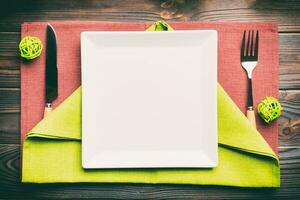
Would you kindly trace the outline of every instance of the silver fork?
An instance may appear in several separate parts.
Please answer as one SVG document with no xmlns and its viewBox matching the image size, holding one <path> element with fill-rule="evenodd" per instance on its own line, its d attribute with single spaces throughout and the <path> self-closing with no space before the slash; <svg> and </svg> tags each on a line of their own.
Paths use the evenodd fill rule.
<svg viewBox="0 0 300 200">
<path fill-rule="evenodd" d="M 254 30 L 249 30 L 247 34 L 247 31 L 244 31 L 242 42 L 241 53 L 241 62 L 242 66 L 245 70 L 247 72 L 248 80 L 248 90 L 247 111 L 247 117 L 253 126 L 256 127 L 256 123 L 254 110 L 253 105 L 252 82 L 252 73 L 257 64 L 258 60 L 258 53 L 259 35 L 258 31 L 256 31 L 256 35 L 254 40 Z M 245 35 L 248 35 L 247 39 Z"/>
</svg>

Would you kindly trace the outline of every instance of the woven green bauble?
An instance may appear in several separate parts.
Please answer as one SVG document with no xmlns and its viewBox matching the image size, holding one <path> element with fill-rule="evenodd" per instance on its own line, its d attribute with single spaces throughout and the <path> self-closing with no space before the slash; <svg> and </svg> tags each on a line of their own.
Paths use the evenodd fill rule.
<svg viewBox="0 0 300 200">
<path fill-rule="evenodd" d="M 41 40 L 37 37 L 31 36 L 25 36 L 21 41 L 19 45 L 19 48 L 21 57 L 22 57 L 29 60 L 33 59 L 37 57 L 41 54 L 43 47 Z"/>
<path fill-rule="evenodd" d="M 261 101 L 258 106 L 258 113 L 261 117 L 266 123 L 269 123 L 276 119 L 280 117 L 282 109 L 282 107 L 278 100 L 273 97 L 267 97 Z"/>
</svg>

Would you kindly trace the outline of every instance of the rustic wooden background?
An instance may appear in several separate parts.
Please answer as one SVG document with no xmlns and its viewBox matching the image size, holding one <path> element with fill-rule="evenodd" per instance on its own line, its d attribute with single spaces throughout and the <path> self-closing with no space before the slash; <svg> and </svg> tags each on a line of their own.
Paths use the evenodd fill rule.
<svg viewBox="0 0 300 200">
<path fill-rule="evenodd" d="M 186 198 L 197 199 L 300 199 L 300 1 L 294 0 L 262 0 L 258 1 L 250 0 L 205 0 L 201 1 L 193 0 L 75 0 L 25 0 L 21 1 L 13 0 L 5 0 L 0 2 L 0 199 L 19 199 L 50 198 L 55 199 L 68 198 L 75 199 L 79 198 L 134 199 L 144 198 L 181 199 Z M 20 63 L 18 51 L 18 44 L 20 37 L 20 26 L 23 21 L 72 20 L 97 20 L 120 21 L 145 21 L 152 22 L 162 18 L 167 21 L 216 21 L 220 20 L 231 21 L 277 21 L 279 25 L 280 73 L 280 100 L 284 108 L 283 116 L 280 120 L 280 155 L 282 188 L 278 189 L 258 189 L 204 186 L 178 185 L 115 184 L 48 184 L 44 185 L 32 184 L 21 184 L 19 175 L 20 167 L 19 163 L 20 145 Z"/>
</svg>

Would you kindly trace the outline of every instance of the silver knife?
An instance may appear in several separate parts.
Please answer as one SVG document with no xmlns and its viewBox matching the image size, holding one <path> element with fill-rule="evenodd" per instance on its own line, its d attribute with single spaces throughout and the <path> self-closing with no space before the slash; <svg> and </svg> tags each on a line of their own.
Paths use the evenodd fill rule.
<svg viewBox="0 0 300 200">
<path fill-rule="evenodd" d="M 45 104 L 44 117 L 46 117 L 52 110 L 52 102 L 57 98 L 58 94 L 58 84 L 57 63 L 57 49 L 56 38 L 56 34 L 53 27 L 49 24 L 47 25 L 46 46 L 46 60 L 45 81 Z"/>
</svg>

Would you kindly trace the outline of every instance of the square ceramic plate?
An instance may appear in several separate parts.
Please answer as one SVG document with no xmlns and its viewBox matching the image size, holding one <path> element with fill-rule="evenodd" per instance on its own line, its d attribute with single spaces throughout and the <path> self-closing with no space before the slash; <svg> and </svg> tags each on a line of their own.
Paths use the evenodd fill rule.
<svg viewBox="0 0 300 200">
<path fill-rule="evenodd" d="M 144 32 L 85 32 L 81 33 L 82 81 L 82 164 L 84 168 L 167 168 L 180 167 L 187 168 L 216 167 L 217 161 L 217 32 L 213 30 L 196 31 Z"/>
</svg>

